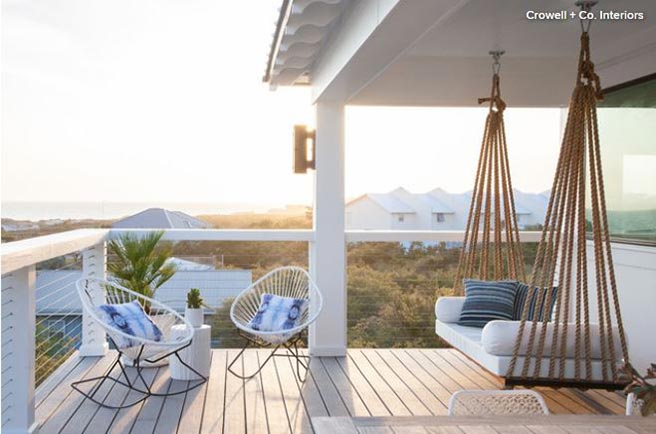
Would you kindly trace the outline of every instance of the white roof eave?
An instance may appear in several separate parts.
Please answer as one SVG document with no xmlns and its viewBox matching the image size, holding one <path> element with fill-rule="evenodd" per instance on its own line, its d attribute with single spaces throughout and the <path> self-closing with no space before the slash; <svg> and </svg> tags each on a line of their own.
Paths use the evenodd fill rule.
<svg viewBox="0 0 656 434">
<path fill-rule="evenodd" d="M 282 5 L 277 23 L 267 64 L 264 79 L 272 88 L 300 84 L 308 84 L 310 70 L 329 34 L 330 28 L 340 15 L 347 0 L 285 0 Z"/>
</svg>

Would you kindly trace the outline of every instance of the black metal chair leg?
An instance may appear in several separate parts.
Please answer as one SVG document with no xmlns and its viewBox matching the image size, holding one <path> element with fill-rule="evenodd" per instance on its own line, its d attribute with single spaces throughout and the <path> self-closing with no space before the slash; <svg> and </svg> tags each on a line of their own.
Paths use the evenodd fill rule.
<svg viewBox="0 0 656 434">
<path fill-rule="evenodd" d="M 266 344 L 253 339 L 246 335 L 242 335 L 246 341 L 244 346 L 228 365 L 228 371 L 236 377 L 244 380 L 248 380 L 259 374 L 267 363 L 274 357 L 293 357 L 296 362 L 296 370 L 295 375 L 301 383 L 305 382 L 309 368 L 309 363 L 310 357 L 306 355 L 301 354 L 298 345 L 303 339 L 303 334 L 299 334 L 286 342 L 275 347 L 264 361 L 255 372 L 249 375 L 241 375 L 234 370 L 233 366 L 238 360 L 242 358 L 245 351 L 251 346 L 266 347 Z M 281 347 L 287 351 L 284 354 L 276 353 Z M 304 370 L 304 376 L 300 373 Z"/>
<path fill-rule="evenodd" d="M 246 349 L 250 347 L 251 343 L 248 339 L 245 345 L 233 359 L 228 366 L 228 370 L 231 374 L 240 379 L 244 380 L 248 380 L 258 375 L 267 363 L 271 360 L 274 355 L 277 355 L 276 352 L 280 347 L 280 345 L 276 346 L 269 355 L 259 367 L 255 372 L 250 375 L 242 375 L 238 373 L 232 368 L 235 363 L 241 358 Z"/>
<path fill-rule="evenodd" d="M 134 363 L 134 369 L 136 369 L 136 378 L 131 381 L 121 360 L 123 355 L 120 351 L 116 359 L 103 375 L 74 382 L 71 386 L 86 398 L 100 406 L 111 409 L 123 409 L 131 407 L 140 403 L 152 396 L 166 397 L 186 393 L 198 387 L 207 382 L 207 378 L 179 357 L 179 350 L 171 353 L 176 356 L 183 366 L 184 366 L 198 376 L 198 380 L 189 380 L 197 382 L 191 386 L 179 391 L 171 393 L 154 393 L 143 376 L 142 371 L 143 367 L 139 364 L 141 359 L 137 358 Z M 132 391 L 142 394 L 143 396 L 133 402 L 126 404 L 116 406 L 107 404 L 103 401 L 98 400 L 95 395 L 106 381 L 110 381 L 123 386 Z M 91 382 L 95 382 L 90 392 L 86 392 L 81 389 L 79 385 Z M 117 364 L 121 371 L 116 379 L 111 374 L 114 370 Z M 137 377 L 145 387 L 145 390 L 138 387 L 136 383 Z M 121 374 L 125 377 L 126 381 L 120 381 Z"/>
<path fill-rule="evenodd" d="M 146 394 L 132 403 L 115 406 L 106 404 L 105 401 L 106 397 L 101 401 L 96 399 L 96 395 L 106 381 L 111 381 L 115 383 L 120 384 L 132 390 L 137 390 L 132 387 L 129 379 L 120 359 L 123 355 L 119 353 L 117 358 L 101 377 L 99 376 L 77 381 L 71 384 L 72 388 L 76 390 L 86 398 L 100 406 L 112 409 L 123 409 L 131 407 L 144 401 L 150 395 Z M 122 373 L 126 376 L 126 378 L 129 384 L 111 376 L 112 373 L 118 363 Z M 89 383 L 94 381 L 95 383 L 90 392 L 84 392 L 79 386 L 82 384 Z"/>
<path fill-rule="evenodd" d="M 300 354 L 299 349 L 297 345 L 299 339 L 295 339 L 290 345 L 286 346 L 291 355 L 295 358 L 296 364 L 296 377 L 298 378 L 299 382 L 304 383 L 307 378 L 307 376 L 309 369 L 309 361 L 310 357 L 305 355 Z M 304 375 L 301 375 L 301 366 L 305 370 Z M 307 359 L 307 364 L 303 362 Z"/>
</svg>

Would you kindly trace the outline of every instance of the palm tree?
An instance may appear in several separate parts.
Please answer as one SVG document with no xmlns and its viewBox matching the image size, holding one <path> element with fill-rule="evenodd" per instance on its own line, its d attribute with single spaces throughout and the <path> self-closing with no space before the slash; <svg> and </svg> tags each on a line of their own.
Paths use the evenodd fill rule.
<svg viewBox="0 0 656 434">
<path fill-rule="evenodd" d="M 116 257 L 108 265 L 108 269 L 120 285 L 151 298 L 157 290 L 177 272 L 174 264 L 166 264 L 172 253 L 170 248 L 164 247 L 156 248 L 164 232 L 162 231 L 150 233 L 142 238 L 136 237 L 129 233 L 122 234 L 119 239 L 110 241 L 108 245 L 109 251 Z"/>
</svg>

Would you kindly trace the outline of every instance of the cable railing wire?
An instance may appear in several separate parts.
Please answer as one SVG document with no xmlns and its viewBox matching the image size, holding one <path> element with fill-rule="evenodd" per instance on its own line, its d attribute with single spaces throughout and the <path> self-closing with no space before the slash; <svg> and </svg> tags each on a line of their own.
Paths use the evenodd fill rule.
<svg viewBox="0 0 656 434">
<path fill-rule="evenodd" d="M 81 331 L 82 324 L 80 321 L 75 327 L 71 328 L 68 332 L 64 332 L 61 338 L 51 344 L 49 348 L 43 352 L 46 353 L 52 348 L 61 344 L 61 342 L 68 338 L 75 340 L 71 336 L 74 332 Z M 37 351 L 49 342 L 50 336 L 47 341 L 46 339 L 36 346 Z M 75 332 L 75 337 L 79 336 Z M 60 334 L 58 331 L 56 334 Z"/>
<path fill-rule="evenodd" d="M 79 271 L 75 272 L 71 272 L 57 279 L 47 283 L 35 289 L 35 294 L 45 288 L 53 285 L 69 278 L 76 275 L 80 275 Z M 38 302 L 57 292 L 67 288 L 67 287 L 73 283 L 68 284 L 63 286 L 54 291 L 47 294 L 37 299 Z"/>
</svg>

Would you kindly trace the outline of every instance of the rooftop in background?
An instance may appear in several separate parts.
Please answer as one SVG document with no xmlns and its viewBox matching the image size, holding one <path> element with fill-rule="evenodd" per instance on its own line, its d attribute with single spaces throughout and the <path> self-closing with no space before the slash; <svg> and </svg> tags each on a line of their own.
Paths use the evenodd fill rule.
<svg viewBox="0 0 656 434">
<path fill-rule="evenodd" d="M 461 230 L 465 228 L 471 202 L 471 191 L 460 193 L 450 193 L 441 188 L 437 188 L 425 193 L 413 193 L 400 187 L 386 193 L 367 193 L 347 202 L 346 207 L 347 229 L 364 229 L 445 230 Z M 541 224 L 544 220 L 549 198 L 550 191 L 539 193 L 527 193 L 514 189 L 515 209 L 520 228 L 524 228 Z M 411 218 L 404 218 L 399 219 L 399 215 L 404 215 Z M 388 219 L 391 215 L 396 215 L 396 219 Z"/>
<path fill-rule="evenodd" d="M 179 211 L 172 211 L 160 208 L 151 208 L 115 222 L 111 228 L 140 229 L 150 228 L 171 229 L 204 229 L 213 227 L 209 223 Z"/>
</svg>

